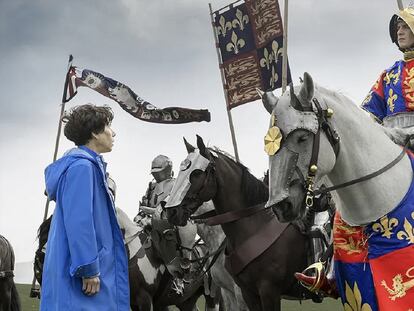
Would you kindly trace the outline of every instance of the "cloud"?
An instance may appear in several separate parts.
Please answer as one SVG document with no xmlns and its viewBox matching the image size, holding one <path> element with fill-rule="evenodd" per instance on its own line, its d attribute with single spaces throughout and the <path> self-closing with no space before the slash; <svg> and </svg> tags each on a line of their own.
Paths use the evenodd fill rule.
<svg viewBox="0 0 414 311">
<path fill-rule="evenodd" d="M 115 113 L 114 128 L 117 133 L 114 152 L 105 156 L 118 185 L 118 204 L 132 216 L 136 213 L 139 200 L 150 180 L 149 169 L 152 158 L 161 152 L 173 158 L 175 171 L 186 153 L 181 138 L 185 135 L 190 142 L 195 142 L 195 134 L 203 135 L 204 140 L 229 152 L 233 151 L 207 1 L 181 0 L 124 0 L 120 1 L 76 0 L 0 1 L 0 86 L 0 149 L 0 229 L 16 246 L 17 261 L 31 260 L 35 233 L 43 214 L 44 202 L 43 168 L 52 160 L 68 54 L 74 54 L 74 65 L 101 72 L 130 86 L 136 93 L 156 106 L 180 106 L 209 109 L 212 113 L 212 123 L 197 123 L 177 126 L 155 125 L 134 119 L 118 107 L 116 103 L 85 88 L 68 104 L 67 108 L 87 102 L 112 105 Z M 343 91 L 357 102 L 361 101 L 381 71 L 392 64 L 401 53 L 389 42 L 388 22 L 397 5 L 394 1 L 382 0 L 321 1 L 301 0 L 289 2 L 289 59 L 295 83 L 304 71 L 309 71 L 319 84 Z M 268 125 L 268 116 L 259 101 L 231 110 L 241 159 L 259 177 L 267 167 L 267 159 L 263 149 L 263 138 Z M 72 145 L 61 137 L 59 155 Z M 230 1 L 212 0 L 213 8 L 221 8 Z"/>
</svg>

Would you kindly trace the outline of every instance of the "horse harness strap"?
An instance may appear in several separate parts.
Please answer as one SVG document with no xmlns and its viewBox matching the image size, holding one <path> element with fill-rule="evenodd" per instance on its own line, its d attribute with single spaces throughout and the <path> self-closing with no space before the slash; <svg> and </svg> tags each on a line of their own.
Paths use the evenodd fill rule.
<svg viewBox="0 0 414 311">
<path fill-rule="evenodd" d="M 272 217 L 267 223 L 262 226 L 262 229 L 248 239 L 235 250 L 226 257 L 225 266 L 231 275 L 236 275 L 240 273 L 248 264 L 260 255 L 270 247 L 280 236 L 290 223 L 281 223 L 275 218 L 277 217 Z"/>
<path fill-rule="evenodd" d="M 370 174 L 341 184 L 321 189 L 313 190 L 313 180 L 316 174 L 319 149 L 320 133 L 320 129 L 323 129 L 337 157 L 339 152 L 339 138 L 336 132 L 332 128 L 327 118 L 329 116 L 327 110 L 322 110 L 321 106 L 316 98 L 313 98 L 313 102 L 317 109 L 317 113 L 319 128 L 315 136 L 311 158 L 306 183 L 307 194 L 305 199 L 305 203 L 308 208 L 313 207 L 313 199 L 315 196 L 346 187 L 371 179 L 378 176 L 396 165 L 405 155 L 411 140 L 408 139 L 403 149 L 397 158 L 382 168 Z"/>
<path fill-rule="evenodd" d="M 201 258 L 206 260 L 210 257 L 213 257 L 209 264 L 207 268 L 203 270 L 203 273 L 197 277 L 197 281 L 202 279 L 204 276 L 204 275 L 208 273 L 217 260 L 219 256 L 224 250 L 226 246 L 227 240 L 227 238 L 224 238 L 222 242 L 216 251 L 211 254 L 208 255 Z M 193 262 L 195 261 L 190 261 Z"/>
<path fill-rule="evenodd" d="M 380 169 L 372 173 L 362 177 L 337 185 L 329 187 L 323 189 L 319 189 L 314 191 L 314 195 L 317 195 L 329 192 L 335 190 L 347 187 L 376 177 L 388 170 L 397 164 L 403 158 L 406 153 L 408 146 L 410 143 L 409 139 L 401 152 L 398 156 L 398 157 L 388 164 Z"/>
<path fill-rule="evenodd" d="M 221 214 L 217 214 L 215 210 L 207 212 L 198 216 L 192 216 L 191 219 L 196 223 L 203 223 L 209 226 L 219 225 L 236 221 L 242 218 L 250 216 L 264 209 L 264 203 L 260 203 L 253 206 L 243 209 L 228 212 Z"/>
<path fill-rule="evenodd" d="M 310 162 L 308 169 L 308 175 L 306 179 L 305 185 L 307 192 L 305 199 L 305 203 L 308 208 L 313 207 L 313 200 L 315 196 L 314 185 L 314 179 L 317 171 L 317 167 L 318 159 L 320 148 L 320 134 L 322 129 L 326 136 L 334 151 L 336 157 L 338 157 L 340 148 L 339 141 L 339 137 L 335 131 L 332 127 L 328 119 L 331 115 L 329 109 L 323 110 L 319 102 L 316 98 L 311 99 L 317 110 L 316 114 L 318 119 L 318 129 L 315 135 L 313 142 L 311 157 Z"/>
</svg>

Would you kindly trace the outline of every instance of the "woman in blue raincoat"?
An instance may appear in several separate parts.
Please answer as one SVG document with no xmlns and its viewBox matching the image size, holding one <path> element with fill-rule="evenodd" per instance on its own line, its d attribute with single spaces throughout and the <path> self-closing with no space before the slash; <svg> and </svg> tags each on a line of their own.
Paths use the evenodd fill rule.
<svg viewBox="0 0 414 311">
<path fill-rule="evenodd" d="M 49 198 L 57 202 L 49 234 L 44 266 L 40 310 L 44 311 L 85 310 L 98 310 L 102 311 L 129 310 L 128 263 L 121 232 L 117 222 L 113 201 L 109 193 L 106 177 L 106 165 L 100 153 L 111 152 L 115 134 L 110 127 L 114 115 L 109 107 L 99 107 L 92 105 L 83 105 L 73 109 L 67 117 L 64 132 L 66 137 L 78 147 L 70 150 L 61 158 L 47 167 L 45 171 L 46 187 Z"/>
</svg>

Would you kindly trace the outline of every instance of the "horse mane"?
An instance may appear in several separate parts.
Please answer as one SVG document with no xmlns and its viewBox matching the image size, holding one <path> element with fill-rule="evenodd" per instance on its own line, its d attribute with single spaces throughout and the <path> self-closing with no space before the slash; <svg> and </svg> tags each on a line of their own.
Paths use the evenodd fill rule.
<svg viewBox="0 0 414 311">
<path fill-rule="evenodd" d="M 39 248 L 37 249 L 41 250 L 43 246 L 47 243 L 48 236 L 50 228 L 50 226 L 53 215 L 52 215 L 42 223 L 39 227 L 37 233 L 37 237 L 39 241 Z"/>
<path fill-rule="evenodd" d="M 268 187 L 265 183 L 258 179 L 250 172 L 248 168 L 238 161 L 232 156 L 226 152 L 215 147 L 213 148 L 208 148 L 209 150 L 214 152 L 224 157 L 228 161 L 230 161 L 235 164 L 242 170 L 241 191 L 248 206 L 250 206 L 267 201 L 269 196 L 269 192 Z"/>
<path fill-rule="evenodd" d="M 0 235 L 0 270 L 14 270 L 15 258 L 13 250 L 13 249 L 10 243 L 4 236 Z M 10 267 L 7 266 L 7 264 L 10 264 Z"/>
</svg>

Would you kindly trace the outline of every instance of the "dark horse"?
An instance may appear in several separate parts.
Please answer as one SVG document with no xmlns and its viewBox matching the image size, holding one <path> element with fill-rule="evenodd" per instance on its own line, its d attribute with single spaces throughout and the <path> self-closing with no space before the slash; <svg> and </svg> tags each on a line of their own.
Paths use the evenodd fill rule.
<svg viewBox="0 0 414 311">
<path fill-rule="evenodd" d="M 16 286 L 13 279 L 14 275 L 14 270 L 15 258 L 14 254 L 13 249 L 9 241 L 4 237 L 0 234 L 0 311 L 19 311 L 21 310 L 19 297 Z"/>
<path fill-rule="evenodd" d="M 175 305 L 182 311 L 192 311 L 199 296 L 204 295 L 204 282 L 201 280 L 192 286 L 185 289 L 183 295 L 178 295 L 171 290 L 172 278 L 163 262 L 164 257 L 160 254 L 167 251 L 172 257 L 176 256 L 178 250 L 177 241 L 177 235 L 175 235 L 171 225 L 154 229 L 151 233 L 149 238 L 142 234 L 143 230 L 130 220 L 126 214 L 121 210 L 117 208 L 117 218 L 124 236 L 127 253 L 129 257 L 129 281 L 130 285 L 131 309 L 134 311 L 161 311 L 168 310 L 168 305 Z M 51 217 L 41 224 L 38 231 L 39 247 L 36 253 L 34 266 L 36 279 L 41 284 L 41 277 L 48 234 L 52 217 Z M 213 310 L 218 309 L 218 304 L 219 294 L 214 297 L 206 295 L 206 300 L 207 310 Z"/>
<path fill-rule="evenodd" d="M 264 311 L 281 310 L 281 298 L 298 299 L 316 298 L 300 286 L 294 277 L 295 271 L 301 271 L 307 266 L 307 257 L 308 239 L 293 225 L 279 223 L 272 210 L 265 209 L 264 205 L 268 198 L 268 189 L 266 185 L 251 174 L 246 167 L 235 161 L 222 151 L 206 148 L 201 137 L 197 136 L 198 150 L 185 141 L 189 155 L 181 164 L 180 171 L 166 207 L 167 214 L 169 221 L 177 225 L 184 225 L 190 217 L 203 202 L 213 199 L 216 215 L 205 219 L 206 223 L 212 225 L 221 224 L 228 241 L 226 252 L 226 267 L 233 276 L 235 281 L 240 287 L 244 298 L 250 310 Z"/>
</svg>

